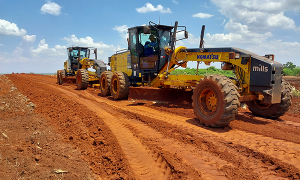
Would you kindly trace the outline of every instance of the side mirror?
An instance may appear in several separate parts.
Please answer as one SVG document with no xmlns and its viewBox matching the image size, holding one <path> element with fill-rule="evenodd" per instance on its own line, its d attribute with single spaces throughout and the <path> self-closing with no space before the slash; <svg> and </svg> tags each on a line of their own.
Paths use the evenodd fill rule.
<svg viewBox="0 0 300 180">
<path fill-rule="evenodd" d="M 185 31 L 184 33 L 185 39 L 188 39 L 188 31 Z"/>
<path fill-rule="evenodd" d="M 71 47 L 67 49 L 70 51 L 68 52 L 72 52 L 73 50 L 73 48 Z"/>
<path fill-rule="evenodd" d="M 97 48 L 94 49 L 95 59 L 97 59 Z"/>
</svg>

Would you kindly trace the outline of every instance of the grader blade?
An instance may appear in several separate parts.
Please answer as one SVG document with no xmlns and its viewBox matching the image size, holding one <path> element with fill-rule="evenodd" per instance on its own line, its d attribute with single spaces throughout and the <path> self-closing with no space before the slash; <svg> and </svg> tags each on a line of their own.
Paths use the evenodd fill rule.
<svg viewBox="0 0 300 180">
<path fill-rule="evenodd" d="M 192 90 L 174 89 L 159 88 L 145 87 L 130 87 L 130 89 L 128 99 L 131 100 L 144 100 L 158 102 L 168 103 L 177 104 L 182 104 L 180 103 L 187 104 L 191 104 L 192 102 L 192 98 L 193 92 Z"/>
<path fill-rule="evenodd" d="M 63 79 L 63 83 L 76 84 L 76 77 L 74 76 L 75 77 L 69 76 L 71 77 L 65 77 L 61 79 Z"/>
</svg>

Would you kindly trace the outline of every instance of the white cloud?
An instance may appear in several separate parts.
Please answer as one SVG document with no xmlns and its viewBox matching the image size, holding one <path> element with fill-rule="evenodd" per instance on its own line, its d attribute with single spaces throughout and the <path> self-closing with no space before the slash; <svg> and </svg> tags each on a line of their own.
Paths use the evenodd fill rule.
<svg viewBox="0 0 300 180">
<path fill-rule="evenodd" d="M 194 14 L 193 17 L 198 17 L 204 19 L 205 18 L 209 18 L 213 16 L 213 15 L 205 13 L 196 13 L 198 14 Z"/>
<path fill-rule="evenodd" d="M 61 49 L 65 50 L 68 48 L 65 46 L 59 45 L 55 45 L 55 49 L 59 50 L 63 50 Z"/>
<path fill-rule="evenodd" d="M 26 35 L 21 37 L 26 41 L 30 42 L 34 42 L 36 39 L 36 35 Z"/>
<path fill-rule="evenodd" d="M 269 26 L 272 27 L 280 27 L 284 29 L 296 29 L 296 27 L 295 22 L 291 19 L 285 16 L 283 12 L 281 12 L 281 13 L 269 16 L 268 20 L 267 21 Z"/>
<path fill-rule="evenodd" d="M 92 47 L 99 48 L 108 49 L 113 47 L 113 45 L 109 45 L 105 44 L 102 42 L 94 42 L 94 40 L 90 37 L 88 36 L 84 38 L 77 38 L 74 34 L 69 37 L 70 38 L 64 37 L 64 40 L 68 41 L 68 45 L 72 46 L 74 45 L 81 46 Z"/>
<path fill-rule="evenodd" d="M 21 36 L 25 35 L 28 32 L 24 29 L 19 29 L 17 25 L 14 23 L 12 23 L 8 21 L 1 19 L 0 20 L 0 34 L 8 35 Z"/>
<path fill-rule="evenodd" d="M 223 26 L 226 22 L 226 19 L 224 19 L 222 23 Z"/>
<path fill-rule="evenodd" d="M 172 1 L 174 4 L 178 4 L 180 2 L 176 0 L 172 0 Z"/>
<path fill-rule="evenodd" d="M 247 50 L 255 53 L 261 55 L 270 54 L 274 54 L 275 56 L 275 61 L 279 62 L 283 64 L 289 61 L 292 62 L 298 66 L 300 66 L 298 59 L 299 55 L 300 43 L 298 42 L 284 42 L 281 40 L 276 40 L 274 41 L 270 41 L 254 46 L 247 47 Z"/>
<path fill-rule="evenodd" d="M 140 13 L 144 13 L 158 11 L 162 13 L 172 13 L 170 9 L 171 8 L 166 8 L 166 9 L 161 5 L 157 5 L 157 7 L 155 7 L 150 3 L 148 2 L 145 4 L 146 5 L 140 8 L 136 8 L 136 11 Z"/>
<path fill-rule="evenodd" d="M 53 2 L 49 1 L 41 7 L 41 13 L 43 14 L 50 13 L 48 14 L 56 15 L 56 16 L 60 14 L 61 6 L 60 6 L 57 4 Z"/>
<path fill-rule="evenodd" d="M 244 24 L 234 22 L 231 18 L 225 25 L 225 29 L 231 33 L 226 34 L 222 33 L 217 33 L 212 35 L 208 32 L 205 37 L 208 45 L 213 47 L 218 46 L 235 46 L 239 47 L 241 45 L 257 45 L 266 42 L 268 38 L 273 36 L 271 32 L 267 32 L 262 34 L 251 31 L 248 29 L 247 25 L 242 25 Z"/>
<path fill-rule="evenodd" d="M 300 66 L 298 59 L 298 52 L 300 48 L 300 42 L 285 42 L 281 40 L 270 40 L 267 38 L 272 37 L 271 33 L 262 34 L 250 32 L 247 28 L 240 24 L 236 24 L 237 28 L 244 29 L 239 33 L 228 33 L 226 34 L 222 33 L 218 33 L 214 34 L 206 33 L 204 37 L 204 47 L 208 48 L 219 47 L 237 47 L 251 52 L 262 56 L 266 54 L 275 54 L 275 61 L 279 62 L 279 63 L 283 64 L 289 61 L 291 61 L 298 66 Z M 190 48 L 194 48 L 199 47 L 200 38 L 195 36 L 189 32 L 189 38 L 186 40 L 176 42 L 176 46 L 184 46 Z M 189 61 L 188 66 L 196 69 L 196 64 Z M 203 68 L 207 68 L 206 66 L 200 67 Z M 220 67 L 217 64 L 216 67 Z"/>
<path fill-rule="evenodd" d="M 242 2 L 241 0 L 241 5 L 250 9 L 255 9 L 261 11 L 269 12 L 273 13 L 277 13 L 288 10 L 299 10 L 300 8 L 300 4 L 298 0 L 258 0 L 243 0 Z"/>
<path fill-rule="evenodd" d="M 283 57 L 286 56 L 293 56 L 297 57 L 299 53 L 298 52 L 300 48 L 300 43 L 298 42 L 284 42 L 281 40 L 276 40 L 274 41 L 270 41 L 267 43 L 263 43 L 257 46 L 250 47 L 249 49 L 256 52 L 265 51 L 266 54 L 271 53 L 275 54 L 275 58 L 277 54 L 278 55 Z M 287 60 L 289 60 L 289 58 L 284 58 Z"/>
<path fill-rule="evenodd" d="M 4 68 L 0 68 L 0 73 L 11 73 L 11 71 L 18 72 L 36 72 L 34 73 L 43 72 L 55 72 L 59 69 L 63 69 L 63 63 L 67 58 L 67 47 L 76 46 L 93 47 L 98 49 L 98 59 L 101 59 L 105 62 L 109 61 L 106 59 L 117 52 L 116 51 L 122 49 L 118 46 L 108 45 L 101 42 L 95 42 L 92 38 L 88 36 L 84 38 L 78 38 L 74 35 L 70 35 L 72 36 L 62 38 L 67 42 L 62 43 L 64 45 L 58 44 L 53 47 L 51 47 L 47 44 L 45 39 L 41 39 L 37 47 L 32 47 L 30 42 L 26 41 L 22 41 L 19 46 L 16 47 L 15 50 L 9 53 L 0 53 L 0 61 L 5 63 Z M 10 66 L 11 68 L 9 71 L 6 66 Z M 37 61 L 41 66 L 36 66 Z M 91 58 L 95 58 L 93 54 L 91 54 Z"/>
<path fill-rule="evenodd" d="M 94 40 L 90 37 L 88 36 L 84 38 L 77 38 L 74 34 L 69 37 L 67 37 L 62 38 L 67 41 L 67 45 L 68 47 L 73 46 L 79 46 L 92 47 L 97 48 L 98 59 L 105 59 L 105 60 L 116 52 L 116 51 L 121 49 L 120 47 L 116 47 L 112 45 L 108 45 L 102 42 L 94 42 Z"/>
<path fill-rule="evenodd" d="M 128 32 L 127 34 L 128 26 L 127 25 L 124 25 L 120 26 L 116 26 L 112 29 L 117 31 L 118 31 L 118 32 L 122 38 L 122 40 L 126 40 L 128 37 Z"/>
<path fill-rule="evenodd" d="M 288 0 L 290 1 L 282 0 L 212 0 L 210 1 L 220 8 L 219 11 L 228 18 L 233 20 L 235 22 L 239 22 L 244 24 L 248 26 L 249 30 L 254 31 L 267 31 L 271 30 L 275 28 L 287 29 L 291 29 L 297 31 L 300 29 L 296 26 L 294 20 L 284 15 L 284 11 L 295 10 L 300 10 L 300 0 Z"/>
<path fill-rule="evenodd" d="M 37 53 L 39 53 L 43 51 L 48 49 L 48 44 L 45 43 L 45 39 L 42 39 L 39 43 L 38 47 L 37 48 L 32 50 L 32 52 Z"/>
<path fill-rule="evenodd" d="M 127 25 L 124 25 L 120 26 L 116 26 L 112 29 L 118 31 L 120 33 L 127 33 L 128 27 Z"/>
</svg>

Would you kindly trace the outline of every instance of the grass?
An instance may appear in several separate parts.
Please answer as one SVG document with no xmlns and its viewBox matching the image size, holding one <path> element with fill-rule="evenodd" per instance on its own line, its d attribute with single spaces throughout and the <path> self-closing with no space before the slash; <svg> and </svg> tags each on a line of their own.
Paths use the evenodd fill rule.
<svg viewBox="0 0 300 180">
<path fill-rule="evenodd" d="M 291 92 L 293 97 L 299 97 L 300 95 L 300 91 L 293 86 L 292 87 L 292 91 Z"/>
</svg>

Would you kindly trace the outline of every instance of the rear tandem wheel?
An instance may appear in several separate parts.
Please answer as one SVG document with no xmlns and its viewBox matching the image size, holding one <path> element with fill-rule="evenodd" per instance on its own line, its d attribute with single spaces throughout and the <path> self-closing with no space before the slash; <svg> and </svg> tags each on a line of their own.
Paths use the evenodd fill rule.
<svg viewBox="0 0 300 180">
<path fill-rule="evenodd" d="M 196 117 L 201 121 L 199 122 L 207 126 L 216 127 L 222 127 L 228 125 L 231 121 L 235 119 L 235 116 L 238 112 L 238 108 L 240 105 L 239 99 L 240 95 L 236 87 L 231 80 L 224 76 L 215 74 L 215 75 L 206 76 L 200 80 L 195 89 L 192 97 L 193 103 L 192 103 Z"/>
<path fill-rule="evenodd" d="M 106 71 L 102 72 L 102 73 L 100 77 L 99 84 L 100 82 L 100 89 L 101 93 L 103 96 L 107 96 L 111 95 L 110 88 L 111 84 L 111 80 L 113 73 L 110 71 Z"/>
<path fill-rule="evenodd" d="M 111 95 L 112 95 L 114 99 L 124 99 L 128 97 L 129 91 L 129 79 L 127 74 L 123 72 L 116 72 L 112 74 L 110 86 Z"/>
<path fill-rule="evenodd" d="M 289 83 L 283 80 L 281 84 L 281 102 L 276 104 L 265 104 L 258 100 L 251 101 L 247 102 L 248 107 L 251 112 L 257 116 L 268 118 L 275 119 L 285 114 L 285 112 L 287 112 L 292 102 L 291 101 L 292 97 L 291 92 L 291 88 Z"/>
</svg>

